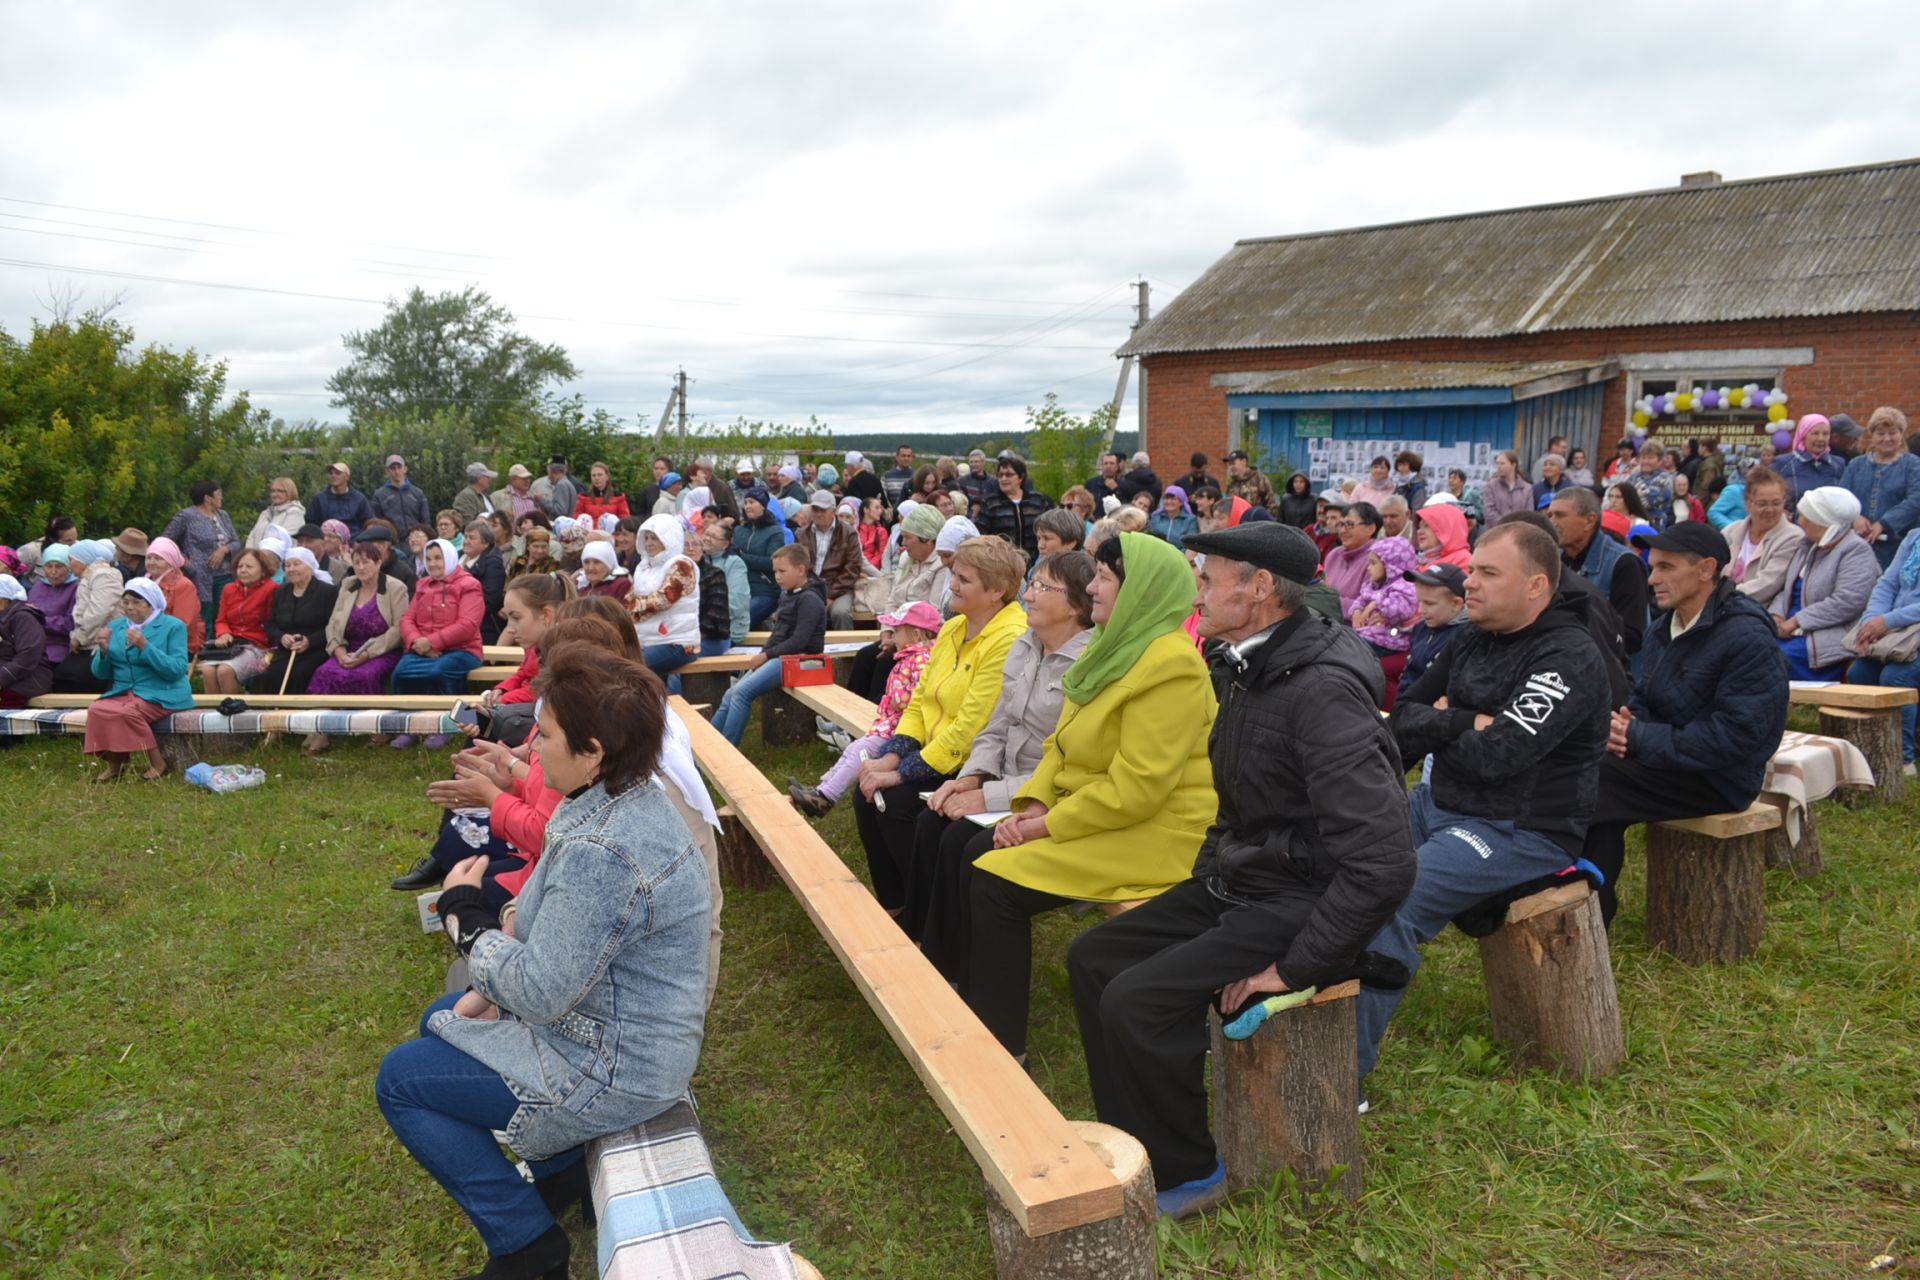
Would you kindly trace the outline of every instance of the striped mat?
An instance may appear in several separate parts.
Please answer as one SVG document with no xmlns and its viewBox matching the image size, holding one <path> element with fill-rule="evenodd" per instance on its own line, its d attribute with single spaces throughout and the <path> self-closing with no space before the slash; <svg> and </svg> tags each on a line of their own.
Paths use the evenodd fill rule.
<svg viewBox="0 0 1920 1280">
<path fill-rule="evenodd" d="M 256 735 L 266 733 L 350 735 L 459 733 L 462 728 L 442 711 L 337 710 L 307 709 L 251 711 L 228 717 L 214 710 L 178 711 L 153 723 L 155 733 Z M 0 735 L 20 736 L 84 734 L 87 714 L 85 709 L 0 709 Z"/>
</svg>

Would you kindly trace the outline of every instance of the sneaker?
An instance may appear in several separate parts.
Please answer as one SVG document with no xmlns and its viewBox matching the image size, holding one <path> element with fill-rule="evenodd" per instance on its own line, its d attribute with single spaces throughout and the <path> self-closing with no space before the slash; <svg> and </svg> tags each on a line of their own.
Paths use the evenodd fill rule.
<svg viewBox="0 0 1920 1280">
<path fill-rule="evenodd" d="M 804 784 L 794 777 L 789 776 L 788 789 L 791 801 L 800 812 L 818 818 L 825 815 L 833 808 L 834 802 L 825 796 L 815 787 Z"/>
<path fill-rule="evenodd" d="M 1367 1114 L 1370 1110 L 1370 1104 L 1364 1088 L 1360 1091 L 1357 1107 L 1357 1113 L 1361 1115 Z"/>
<path fill-rule="evenodd" d="M 411 748 L 415 742 L 415 738 L 409 734 L 401 734 L 393 737 L 388 745 L 393 749 L 402 750 Z"/>
<path fill-rule="evenodd" d="M 1920 769 L 1916 769 L 1916 762 L 1911 760 L 1904 763 L 1903 768 L 1903 773 L 1905 777 L 1912 778 L 1920 778 Z"/>
<path fill-rule="evenodd" d="M 1226 1189 L 1224 1162 L 1217 1160 L 1214 1170 L 1204 1178 L 1193 1180 L 1159 1192 L 1156 1197 L 1158 1212 L 1163 1216 L 1177 1220 L 1193 1216 L 1215 1206 L 1225 1197 Z"/>
</svg>

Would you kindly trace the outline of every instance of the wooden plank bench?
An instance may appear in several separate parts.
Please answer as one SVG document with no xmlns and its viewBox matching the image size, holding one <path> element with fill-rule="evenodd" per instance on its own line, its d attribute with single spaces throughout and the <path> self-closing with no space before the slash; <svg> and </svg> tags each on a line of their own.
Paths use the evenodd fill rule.
<svg viewBox="0 0 1920 1280">
<path fill-rule="evenodd" d="M 249 699 L 251 710 L 228 717 L 206 706 L 165 716 L 152 725 L 159 746 L 171 766 L 180 772 L 201 760 L 230 757 L 258 745 L 261 735 L 272 733 L 302 736 L 317 733 L 339 736 L 459 734 L 463 729 L 440 709 L 408 707 L 341 707 L 349 699 L 302 698 L 303 706 L 262 708 L 261 702 L 292 701 L 288 699 Z M 92 695 L 49 695 L 22 709 L 0 710 L 0 736 L 83 735 Z M 42 701 L 79 705 L 43 706 Z"/>
<path fill-rule="evenodd" d="M 1520 1061 L 1545 1066 L 1576 1079 L 1609 1075 L 1625 1061 L 1626 1052 L 1617 992 L 1599 900 L 1583 877 L 1512 902 L 1500 930 L 1478 939 L 1494 1037 L 1514 1049 Z"/>
<path fill-rule="evenodd" d="M 857 739 L 866 735 L 878 713 L 877 704 L 844 686 L 834 684 L 787 687 L 786 694 L 815 714 L 838 726 Z"/>
<path fill-rule="evenodd" d="M 691 735 L 696 761 L 793 893 L 977 1162 L 991 1191 L 990 1209 L 1003 1208 L 1017 1229 L 996 1252 L 1001 1274 L 1062 1274 L 1063 1259 L 1079 1259 L 1071 1273 L 1120 1280 L 1152 1275 L 1154 1210 L 1151 1188 L 1125 1187 L 1082 1134 L 1077 1133 L 879 905 L 861 881 L 754 765 L 678 697 L 670 701 Z M 1117 1268 L 1114 1258 L 1144 1259 L 1144 1270 Z"/>
<path fill-rule="evenodd" d="M 1897 804 L 1904 799 L 1906 779 L 1904 775 L 1900 725 L 1901 709 L 1920 700 L 1920 691 L 1895 687 L 1793 682 L 1789 691 L 1790 704 L 1817 706 L 1820 734 L 1851 741 L 1865 756 L 1874 774 L 1875 786 L 1871 791 L 1844 790 L 1839 797 L 1844 805 L 1855 808 L 1871 803 Z"/>
<path fill-rule="evenodd" d="M 1767 834 L 1781 825 L 1781 810 L 1759 798 L 1744 811 L 1648 824 L 1646 835 L 1647 889 L 1646 925 L 1649 942 L 1687 964 L 1737 961 L 1754 952 L 1765 929 L 1764 877 Z"/>
<path fill-rule="evenodd" d="M 825 633 L 825 644 L 829 646 L 844 645 L 863 646 L 874 642 L 878 637 L 878 632 L 872 629 L 830 630 Z M 505 664 L 517 666 L 524 658 L 524 648 L 513 644 L 483 645 L 482 658 L 487 664 Z M 767 630 L 756 630 L 749 633 L 742 647 L 752 649 L 763 648 L 769 641 L 772 633 Z"/>
</svg>

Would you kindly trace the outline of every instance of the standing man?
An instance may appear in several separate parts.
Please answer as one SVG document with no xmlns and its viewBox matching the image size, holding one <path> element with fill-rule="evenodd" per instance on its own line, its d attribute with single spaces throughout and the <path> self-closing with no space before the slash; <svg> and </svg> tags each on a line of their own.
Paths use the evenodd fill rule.
<svg viewBox="0 0 1920 1280">
<path fill-rule="evenodd" d="M 452 508 L 460 517 L 463 525 L 481 521 L 494 509 L 494 504 L 489 495 L 492 481 L 498 474 L 481 462 L 473 462 L 467 467 L 466 474 L 469 484 L 456 495 L 452 502 Z"/>
<path fill-rule="evenodd" d="M 743 457 L 738 460 L 732 485 L 736 502 L 758 483 L 753 462 L 750 458 Z"/>
<path fill-rule="evenodd" d="M 507 476 L 509 482 L 500 504 L 508 512 L 514 528 L 518 528 L 521 517 L 543 511 L 540 501 L 532 491 L 532 472 L 522 464 L 514 463 L 509 469 Z"/>
<path fill-rule="evenodd" d="M 1377 707 L 1385 692 L 1379 660 L 1349 628 L 1318 618 L 1304 608 L 1304 593 L 1317 571 L 1317 549 L 1301 530 L 1268 521 L 1188 537 L 1188 547 L 1202 554 L 1197 605 L 1201 637 L 1215 641 L 1211 673 L 1220 708 L 1208 745 L 1219 805 L 1188 880 L 1079 937 L 1068 950 L 1068 969 L 1098 1118 L 1140 1138 L 1152 1162 L 1161 1212 L 1178 1218 L 1205 1209 L 1224 1193 L 1224 1175 L 1207 1122 L 1205 1009 L 1212 1003 L 1229 1019 L 1229 1035 L 1248 1034 L 1273 1012 L 1308 999 L 1318 989 L 1363 973 L 1390 981 L 1361 949 L 1391 917 L 1413 883 L 1415 863 L 1398 752 Z"/>
<path fill-rule="evenodd" d="M 1599 762 L 1607 746 L 1610 692 L 1601 656 L 1577 610 L 1554 601 L 1563 562 L 1552 534 L 1516 520 L 1488 529 L 1475 548 L 1466 585 L 1469 622 L 1396 703 L 1389 722 L 1403 761 L 1433 755 L 1431 781 L 1417 785 L 1408 799 L 1418 862 L 1414 887 L 1393 918 L 1369 946 L 1413 972 L 1421 963 L 1420 947 L 1466 909 L 1513 887 L 1563 871 L 1581 855 L 1594 806 Z M 1402 990 L 1363 987 L 1358 1004 L 1359 1068 L 1363 1080 L 1377 1061 L 1380 1042 Z"/>
<path fill-rule="evenodd" d="M 879 496 L 889 506 L 897 505 L 886 482 L 874 474 L 863 454 L 851 451 L 843 459 L 845 471 L 842 481 L 845 494 L 860 500 L 863 511 L 866 500 Z"/>
<path fill-rule="evenodd" d="M 359 530 L 374 513 L 367 496 L 351 485 L 351 471 L 346 461 L 336 461 L 327 468 L 328 486 L 316 492 L 306 505 L 306 520 L 317 525 L 332 519 L 340 520 L 351 530 Z"/>
<path fill-rule="evenodd" d="M 1616 883 L 1624 862 L 1626 830 L 1633 824 L 1744 810 L 1758 795 L 1786 723 L 1789 693 L 1788 668 L 1769 613 L 1722 575 L 1732 556 L 1724 539 L 1707 524 L 1679 521 L 1664 533 L 1634 540 L 1650 552 L 1649 582 L 1659 613 L 1647 631 L 1641 677 L 1628 705 L 1613 712 L 1584 854 L 1606 878 L 1599 892 L 1603 917 L 1609 924 L 1617 908 Z"/>
<path fill-rule="evenodd" d="M 977 513 L 986 500 L 997 490 L 993 469 L 983 450 L 977 448 L 969 451 L 967 468 L 968 474 L 961 479 L 960 484 L 969 501 L 969 514 Z"/>
<path fill-rule="evenodd" d="M 688 488 L 705 487 L 709 490 L 709 509 L 724 517 L 737 521 L 739 517 L 739 508 L 731 486 L 720 479 L 715 469 L 715 459 L 703 456 L 695 459 L 692 465 L 691 477 Z"/>
<path fill-rule="evenodd" d="M 851 628 L 855 588 L 864 575 L 862 567 L 864 562 L 857 536 L 837 519 L 837 501 L 831 493 L 821 490 L 811 497 L 801 513 L 809 522 L 795 537 L 794 544 L 806 552 L 810 569 L 825 585 L 828 604 L 828 625 L 831 630 Z"/>
<path fill-rule="evenodd" d="M 1176 482 L 1190 496 L 1198 486 L 1217 483 L 1208 471 L 1209 459 L 1207 453 L 1196 451 L 1190 455 L 1190 470 Z"/>
<path fill-rule="evenodd" d="M 1146 492 L 1151 494 L 1153 505 L 1157 507 L 1161 500 L 1163 489 L 1162 483 L 1152 468 L 1149 455 L 1143 450 L 1135 453 L 1132 458 L 1132 469 L 1120 478 L 1117 492 L 1121 502 L 1126 505 L 1136 493 Z M 1102 495 L 1096 494 L 1096 501 Z"/>
<path fill-rule="evenodd" d="M 1600 529 L 1600 499 L 1588 488 L 1570 488 L 1554 496 L 1546 512 L 1555 529 L 1567 568 L 1589 581 L 1606 597 L 1618 619 L 1627 656 L 1639 653 L 1647 626 L 1648 608 L 1647 570 L 1637 555 Z"/>
<path fill-rule="evenodd" d="M 1264 507 L 1271 511 L 1275 509 L 1277 499 L 1269 478 L 1265 474 L 1254 469 L 1246 451 L 1237 449 L 1225 455 L 1229 475 L 1225 494 L 1229 497 L 1239 497 L 1251 506 Z"/>
<path fill-rule="evenodd" d="M 433 526 L 432 513 L 425 493 L 408 479 L 408 469 L 404 456 L 394 453 L 386 458 L 387 481 L 375 491 L 370 500 L 374 515 L 385 519 L 403 533 L 416 525 Z"/>
<path fill-rule="evenodd" d="M 1101 455 L 1099 462 L 1099 472 L 1087 480 L 1086 485 L 1093 497 L 1096 517 L 1104 510 L 1104 499 L 1111 495 L 1124 503 L 1125 499 L 1120 492 L 1121 477 L 1127 457 L 1118 451 L 1110 451 Z"/>
<path fill-rule="evenodd" d="M 895 451 L 893 467 L 880 478 L 888 507 L 897 509 L 900 502 L 908 493 L 914 472 L 914 449 L 909 445 L 901 445 Z M 851 466 L 856 455 L 848 454 L 847 463 Z M 864 457 L 860 462 L 864 466 Z"/>
<path fill-rule="evenodd" d="M 554 454 L 549 459 L 545 476 L 533 483 L 531 491 L 550 520 L 572 515 L 579 498 L 578 485 L 570 479 L 568 459 L 563 455 Z"/>
</svg>

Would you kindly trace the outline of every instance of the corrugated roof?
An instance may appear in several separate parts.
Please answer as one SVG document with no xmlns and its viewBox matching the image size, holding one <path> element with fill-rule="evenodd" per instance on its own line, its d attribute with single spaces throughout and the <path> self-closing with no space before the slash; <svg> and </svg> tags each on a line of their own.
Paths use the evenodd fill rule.
<svg viewBox="0 0 1920 1280">
<path fill-rule="evenodd" d="M 1530 383 L 1611 367 L 1611 362 L 1575 361 L 1535 362 L 1389 362 L 1343 361 L 1328 363 L 1235 383 L 1234 393 L 1276 393 L 1427 390 L 1473 388 L 1518 388 Z"/>
<path fill-rule="evenodd" d="M 1356 229 L 1241 241 L 1123 345 L 1118 354 L 1280 348 L 1426 337 L 1493 337 L 1545 331 L 1920 309 L 1920 159 L 1873 166 L 1690 187 Z"/>
</svg>

